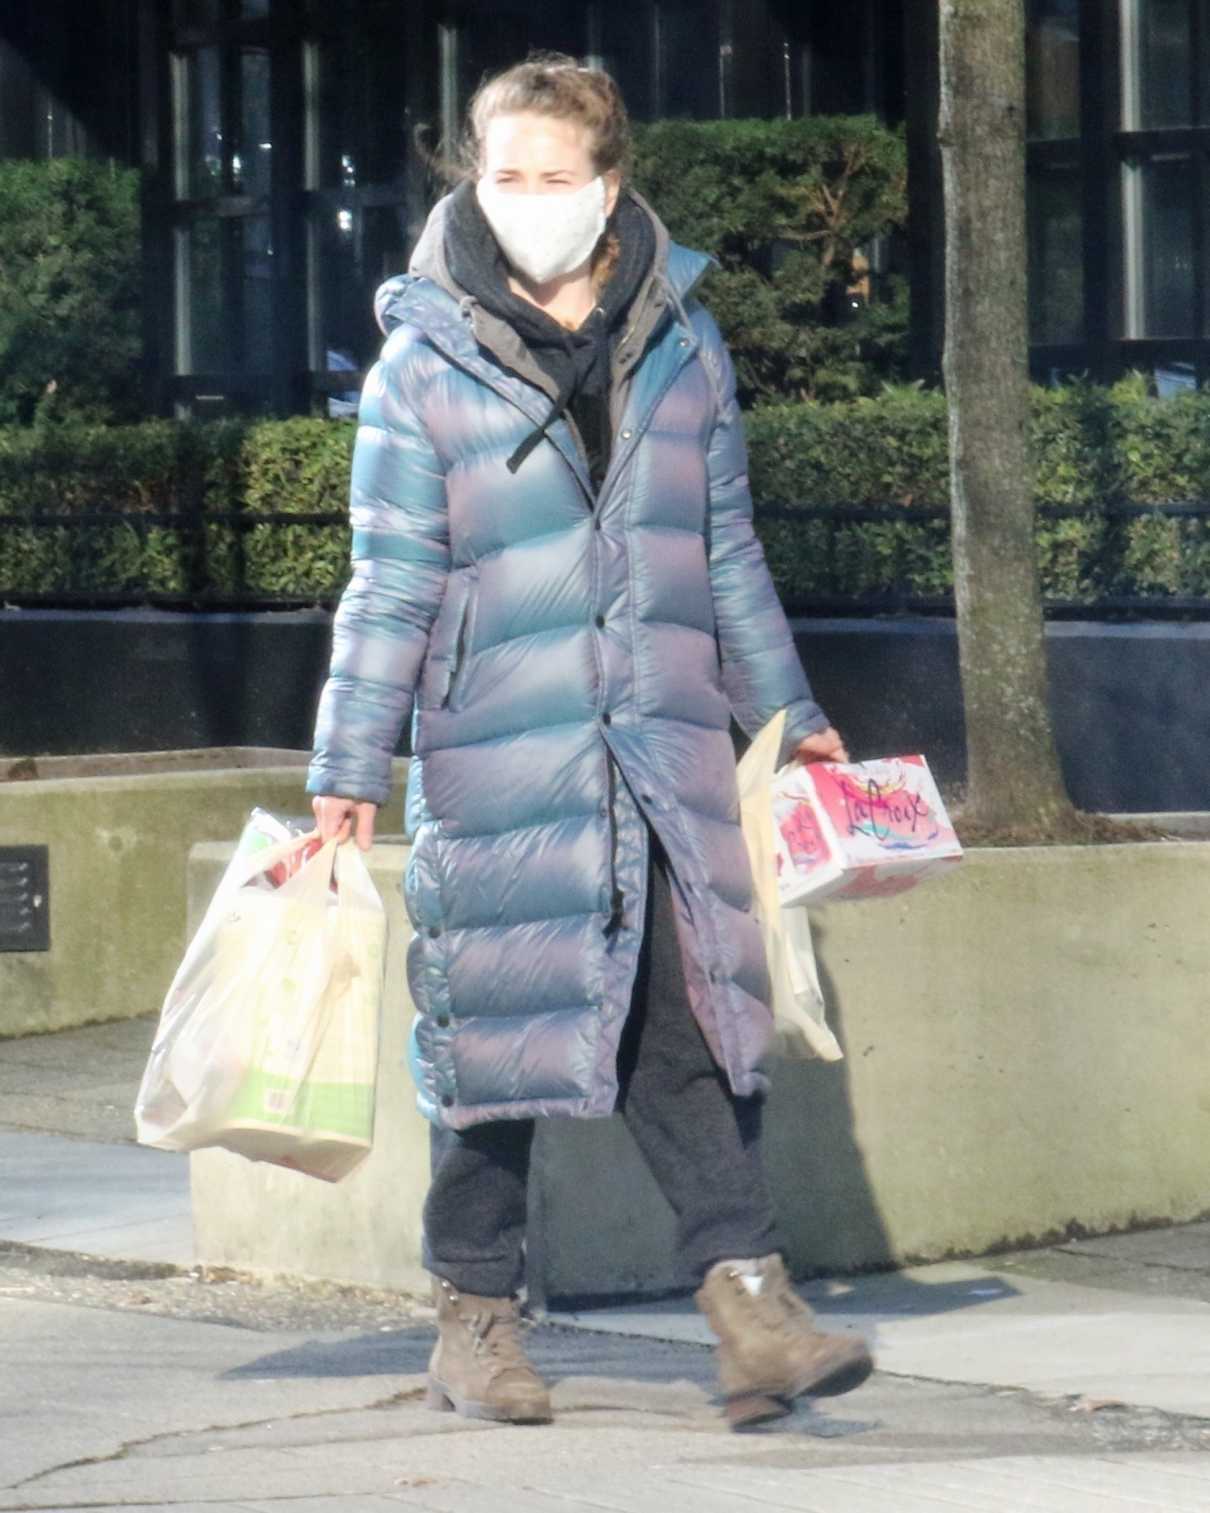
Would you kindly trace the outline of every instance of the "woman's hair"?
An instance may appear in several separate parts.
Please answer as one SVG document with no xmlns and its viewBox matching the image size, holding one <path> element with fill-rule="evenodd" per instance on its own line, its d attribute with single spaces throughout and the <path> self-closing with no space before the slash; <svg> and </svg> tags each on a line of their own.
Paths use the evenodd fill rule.
<svg viewBox="0 0 1210 1513">
<path fill-rule="evenodd" d="M 421 127 L 415 137 L 417 149 L 432 171 L 449 183 L 478 178 L 482 172 L 483 148 L 488 124 L 496 115 L 527 113 L 573 122 L 587 130 L 593 166 L 598 175 L 617 169 L 625 180 L 630 170 L 632 144 L 629 118 L 617 83 L 602 69 L 581 66 L 572 56 L 554 52 L 534 52 L 525 60 L 484 81 L 471 99 L 464 136 L 455 156 L 428 148 Z M 616 234 L 611 229 L 603 236 L 593 257 L 592 274 L 593 288 L 599 292 L 614 271 L 620 252 Z"/>
<path fill-rule="evenodd" d="M 468 109 L 467 128 L 461 154 L 466 176 L 477 176 L 482 170 L 483 147 L 489 122 L 498 115 L 529 113 L 571 122 L 585 128 L 589 138 L 589 148 L 597 175 L 616 169 L 625 177 L 630 165 L 631 137 L 629 118 L 617 83 L 603 70 L 579 65 L 573 57 L 555 52 L 534 52 L 524 61 L 484 81 L 473 96 Z"/>
</svg>

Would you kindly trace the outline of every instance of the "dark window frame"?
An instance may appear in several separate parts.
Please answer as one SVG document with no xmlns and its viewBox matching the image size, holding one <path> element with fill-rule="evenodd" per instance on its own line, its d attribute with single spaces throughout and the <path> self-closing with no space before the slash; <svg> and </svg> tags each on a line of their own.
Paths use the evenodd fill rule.
<svg viewBox="0 0 1210 1513">
<path fill-rule="evenodd" d="M 1174 155 L 1188 158 L 1190 169 L 1188 188 L 1191 226 L 1192 302 L 1188 335 L 1161 336 L 1122 334 L 1116 339 L 1120 372 L 1142 361 L 1155 365 L 1166 361 L 1192 364 L 1198 387 L 1210 380 L 1210 331 L 1207 324 L 1207 229 L 1204 201 L 1210 186 L 1210 124 L 1200 124 L 1206 103 L 1202 98 L 1202 64 L 1209 61 L 1210 44 L 1203 0 L 1188 0 L 1190 25 L 1189 70 L 1189 125 L 1139 129 L 1123 127 L 1120 82 L 1122 21 L 1121 4 L 1102 0 L 1103 10 L 1111 11 L 1115 92 L 1106 131 L 1111 147 L 1111 161 L 1106 178 L 1106 192 L 1114 198 L 1110 213 L 1116 255 L 1117 289 L 1123 301 L 1126 296 L 1126 227 L 1121 205 L 1124 166 L 1129 162 L 1144 164 Z"/>
<path fill-rule="evenodd" d="M 159 293 L 145 305 L 145 401 L 152 413 L 218 413 L 247 408 L 283 415 L 300 412 L 308 403 L 301 338 L 306 320 L 294 236 L 299 165 L 298 119 L 302 84 L 296 64 L 300 26 L 296 8 L 278 2 L 267 17 L 227 18 L 208 26 L 174 26 L 170 7 L 142 0 L 139 7 L 140 84 L 143 130 L 144 269 L 147 287 Z M 180 144 L 173 79 L 175 63 L 210 45 L 221 48 L 221 118 L 228 133 L 239 124 L 241 48 L 264 48 L 269 58 L 269 133 L 273 145 L 268 193 L 256 196 L 238 192 L 231 181 L 231 157 L 224 151 L 222 193 L 202 198 L 177 194 L 176 157 Z M 178 236 L 203 219 L 214 219 L 219 227 L 225 366 L 217 371 L 177 372 L 178 323 L 188 315 L 178 308 L 176 265 Z M 269 298 L 269 349 L 261 371 L 246 371 L 248 330 L 244 317 L 243 267 L 239 244 L 240 227 L 255 217 L 267 217 L 272 255 Z"/>
<path fill-rule="evenodd" d="M 396 182 L 309 188 L 304 183 L 303 45 L 340 34 L 340 26 L 296 0 L 275 0 L 268 17 L 222 19 L 208 26 L 174 26 L 170 8 L 153 0 L 139 0 L 145 277 L 157 296 L 144 302 L 145 400 L 149 412 L 214 414 L 251 409 L 281 415 L 312 413 L 328 396 L 360 386 L 366 372 L 310 367 L 308 351 L 306 228 L 309 217 L 325 209 L 399 208 L 413 242 L 426 211 L 424 177 L 411 151 Z M 252 196 L 233 191 L 229 156 L 224 153 L 224 192 L 211 198 L 177 197 L 175 175 L 179 125 L 174 119 L 173 58 L 216 45 L 224 50 L 223 121 L 234 123 L 238 118 L 240 47 L 255 46 L 269 50 L 272 158 L 269 194 Z M 177 373 L 177 329 L 186 313 L 177 308 L 176 237 L 202 217 L 218 220 L 223 241 L 223 314 L 227 365 L 216 371 Z M 250 217 L 268 215 L 273 251 L 269 355 L 262 371 L 249 372 L 242 361 L 247 337 L 237 228 Z M 431 6 L 404 7 L 406 74 L 399 88 L 431 116 L 430 88 L 421 61 L 421 38 L 434 26 Z"/>
<path fill-rule="evenodd" d="M 308 251 L 314 219 L 345 208 L 357 215 L 386 208 L 399 212 L 405 256 L 422 230 L 437 185 L 410 137 L 415 122 L 452 125 L 461 118 L 470 81 L 456 77 L 458 38 L 485 22 L 483 12 L 461 0 L 418 0 L 391 13 L 367 11 L 367 33 L 389 37 L 403 59 L 398 88 L 405 107 L 406 155 L 401 172 L 389 181 L 364 180 L 348 186 L 307 182 L 304 46 L 342 38 L 351 8 L 337 12 L 305 0 L 274 0 L 266 16 L 242 17 L 238 0 L 226 0 L 210 22 L 177 23 L 176 7 L 165 0 L 130 0 L 138 13 L 143 177 L 146 408 L 153 414 L 212 414 L 248 408 L 279 415 L 325 413 L 327 397 L 361 387 L 368 369 L 345 370 L 313 365 L 311 356 L 326 361 L 322 291 L 312 274 Z M 256 197 L 237 192 L 230 176 L 231 144 L 224 140 L 224 192 L 204 199 L 177 195 L 178 124 L 174 119 L 173 59 L 210 46 L 222 50 L 224 135 L 239 124 L 240 48 L 252 46 L 269 51 L 269 134 L 273 144 L 268 194 Z M 190 312 L 177 308 L 179 295 L 189 298 L 187 269 L 178 290 L 176 238 L 203 218 L 217 222 L 222 246 L 223 367 L 217 371 L 177 373 L 178 329 Z M 758 64 L 743 60 L 772 81 L 776 113 L 801 114 L 810 48 L 786 5 L 771 0 Z M 272 246 L 269 351 L 250 373 L 242 349 L 250 336 L 242 313 L 246 275 L 238 244 L 240 226 L 267 214 Z M 866 19 L 867 43 L 860 62 L 867 106 L 897 113 L 902 102 L 886 59 L 879 54 L 881 0 L 855 0 Z M 735 0 L 714 0 L 720 42 L 717 82 L 718 114 L 731 114 L 738 97 L 737 50 L 745 40 L 742 9 Z M 581 49 L 588 56 L 600 45 L 605 0 L 584 5 Z M 639 9 L 656 34 L 661 0 L 641 0 Z M 651 54 L 656 93 L 661 69 L 676 64 Z M 904 26 L 895 20 L 890 33 L 898 37 Z"/>
<path fill-rule="evenodd" d="M 310 363 L 310 321 L 323 319 L 321 309 L 312 309 L 308 296 L 311 275 L 307 260 L 311 229 L 318 215 L 347 209 L 359 216 L 368 210 L 395 209 L 406 227 L 405 246 L 409 254 L 423 227 L 431 201 L 428 169 L 420 157 L 411 133 L 418 122 L 433 122 L 441 117 L 440 83 L 423 60 L 438 57 L 438 13 L 432 5 L 413 4 L 402 9 L 404 74 L 399 83 L 409 125 L 403 162 L 392 180 L 372 179 L 349 185 L 307 185 L 300 161 L 295 200 L 294 228 L 300 251 L 300 283 L 302 306 L 299 317 L 302 345 L 300 381 L 306 397 L 299 408 L 309 412 L 325 412 L 328 397 L 361 389 L 369 369 L 324 368 Z M 298 40 L 298 76 L 303 78 L 303 47 L 339 41 L 345 33 L 339 20 L 309 10 L 300 24 Z M 306 126 L 300 101 L 298 120 L 300 151 Z M 388 32 L 386 25 L 370 25 L 370 36 Z"/>
<path fill-rule="evenodd" d="M 1210 56 L 1210 9 L 1205 0 L 1190 0 L 1193 45 L 1190 50 L 1192 118 L 1204 112 L 1207 124 L 1133 130 L 1122 129 L 1122 0 L 1080 0 L 1079 137 L 1038 139 L 1027 142 L 1027 173 L 1079 156 L 1081 179 L 1084 338 L 1079 342 L 1030 344 L 1030 365 L 1033 376 L 1044 383 L 1057 373 L 1084 374 L 1100 382 L 1112 382 L 1135 367 L 1192 364 L 1199 385 L 1210 381 L 1210 215 L 1205 202 L 1210 189 L 1210 102 L 1199 97 L 1198 50 Z M 1118 332 L 1126 279 L 1122 182 L 1123 162 L 1131 155 L 1144 159 L 1175 150 L 1188 152 L 1194 172 L 1189 176 L 1193 218 L 1194 304 L 1189 331 L 1182 335 L 1135 337 Z M 917 377 L 939 379 L 944 317 L 944 209 L 940 155 L 936 140 L 939 84 L 936 56 L 939 0 L 904 0 L 908 19 L 904 68 L 908 79 L 909 225 L 912 277 L 911 362 Z"/>
<path fill-rule="evenodd" d="M 1122 128 L 1122 33 L 1124 0 L 1080 0 L 1080 138 L 1030 141 L 1026 158 L 1031 173 L 1077 153 L 1081 161 L 1084 283 L 1084 340 L 1075 343 L 1031 345 L 1031 370 L 1040 380 L 1057 371 L 1088 374 L 1100 381 L 1111 382 L 1139 365 L 1192 364 L 1199 385 L 1210 379 L 1210 330 L 1207 326 L 1207 219 L 1203 200 L 1210 185 L 1210 125 L 1135 129 Z M 1172 153 L 1188 155 L 1191 167 L 1189 191 L 1192 201 L 1193 310 L 1188 334 L 1163 336 L 1127 335 L 1122 318 L 1126 293 L 1126 227 L 1122 195 L 1124 165 L 1129 161 L 1148 162 Z M 1204 31 L 1202 0 L 1191 0 L 1191 117 L 1196 122 L 1201 110 L 1198 58 L 1210 42 Z"/>
</svg>

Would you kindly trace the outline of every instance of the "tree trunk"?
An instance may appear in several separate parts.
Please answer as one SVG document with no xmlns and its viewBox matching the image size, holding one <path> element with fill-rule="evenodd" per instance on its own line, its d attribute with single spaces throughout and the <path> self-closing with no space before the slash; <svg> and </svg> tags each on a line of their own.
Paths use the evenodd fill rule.
<svg viewBox="0 0 1210 1513">
<path fill-rule="evenodd" d="M 944 173 L 946 322 L 943 367 L 948 397 L 954 575 L 968 764 L 965 820 L 981 829 L 1033 832 L 1041 839 L 1056 839 L 1076 822 L 1060 771 L 1048 710 L 1044 624 L 1036 557 L 1035 524 L 1028 436 L 1029 405 L 1025 207 L 1025 0 L 940 0 L 940 140 Z"/>
</svg>

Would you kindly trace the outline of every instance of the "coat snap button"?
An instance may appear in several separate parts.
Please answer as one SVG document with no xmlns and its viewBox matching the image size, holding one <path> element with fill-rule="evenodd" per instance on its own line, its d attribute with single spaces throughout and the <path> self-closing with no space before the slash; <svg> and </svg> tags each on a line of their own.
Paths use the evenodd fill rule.
<svg viewBox="0 0 1210 1513">
<path fill-rule="evenodd" d="M 448 1015 L 438 1015 L 436 1019 L 436 1023 L 439 1028 L 448 1028 L 450 1023 L 450 1019 Z"/>
<path fill-rule="evenodd" d="M 686 337 L 682 337 L 679 341 L 679 346 L 683 348 L 690 346 L 690 340 Z"/>
<path fill-rule="evenodd" d="M 438 938 L 441 934 L 441 929 L 437 926 L 432 926 L 428 928 L 428 935 L 434 939 Z"/>
<path fill-rule="evenodd" d="M 441 1101 L 443 1107 L 449 1108 L 453 1105 L 454 1101 L 453 1097 L 447 1094 L 442 1096 Z"/>
<path fill-rule="evenodd" d="M 598 629 L 603 629 L 606 623 L 605 616 L 601 614 L 597 614 L 595 617 L 595 623 Z"/>
<path fill-rule="evenodd" d="M 603 725 L 608 726 L 612 724 L 611 715 L 609 712 L 604 712 L 601 716 L 601 721 Z"/>
<path fill-rule="evenodd" d="M 623 429 L 620 434 L 622 440 L 630 440 L 633 434 L 632 430 L 628 429 Z"/>
</svg>

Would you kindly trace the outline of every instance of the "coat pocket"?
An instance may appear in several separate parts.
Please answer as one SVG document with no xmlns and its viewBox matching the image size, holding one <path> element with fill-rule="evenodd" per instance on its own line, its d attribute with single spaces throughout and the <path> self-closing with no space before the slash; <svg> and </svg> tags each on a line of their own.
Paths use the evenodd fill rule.
<svg viewBox="0 0 1210 1513">
<path fill-rule="evenodd" d="M 432 631 L 419 688 L 418 703 L 422 710 L 445 708 L 454 671 L 454 664 L 467 610 L 469 583 L 464 575 L 459 574 L 448 580 L 446 597 Z"/>
<path fill-rule="evenodd" d="M 468 659 L 471 628 L 471 612 L 474 584 L 468 583 L 461 602 L 453 639 L 453 646 L 450 654 L 444 692 L 441 702 L 442 707 L 451 710 L 458 708 L 462 681 Z"/>
</svg>

